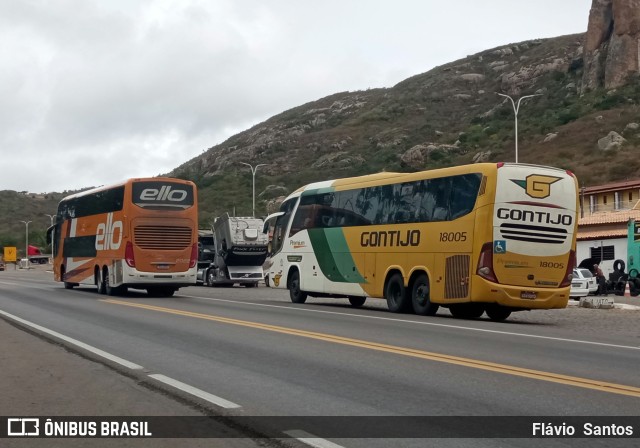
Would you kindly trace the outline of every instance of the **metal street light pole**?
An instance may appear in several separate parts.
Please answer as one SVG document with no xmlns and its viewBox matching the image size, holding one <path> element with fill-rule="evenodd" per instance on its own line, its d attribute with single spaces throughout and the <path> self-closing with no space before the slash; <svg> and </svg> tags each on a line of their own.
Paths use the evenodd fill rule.
<svg viewBox="0 0 640 448">
<path fill-rule="evenodd" d="M 518 163 L 518 115 L 520 104 L 523 99 L 529 98 L 542 95 L 540 94 L 526 95 L 519 98 L 517 104 L 511 96 L 504 94 L 496 92 L 499 96 L 508 98 L 511 102 L 513 107 L 515 118 L 515 163 Z"/>
<path fill-rule="evenodd" d="M 26 261 L 25 265 L 26 269 L 29 269 L 28 247 L 28 229 L 29 223 L 33 222 L 31 221 L 19 221 L 23 223 L 24 223 L 26 227 L 25 236 L 25 257 Z"/>
<path fill-rule="evenodd" d="M 253 179 L 252 183 L 253 185 L 253 192 L 252 213 L 252 217 L 255 217 L 255 175 L 258 168 L 258 167 L 262 166 L 266 166 L 268 164 L 258 164 L 254 166 L 248 163 L 242 162 L 238 162 L 242 164 L 249 166 L 251 170 Z"/>
</svg>

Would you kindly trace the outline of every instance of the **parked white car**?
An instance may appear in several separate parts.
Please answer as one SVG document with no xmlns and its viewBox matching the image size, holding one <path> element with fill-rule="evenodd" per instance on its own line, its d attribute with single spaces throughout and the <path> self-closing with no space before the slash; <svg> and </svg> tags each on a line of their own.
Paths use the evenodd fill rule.
<svg viewBox="0 0 640 448">
<path fill-rule="evenodd" d="M 579 278 L 588 280 L 588 286 L 589 294 L 594 294 L 598 291 L 598 287 L 597 280 L 590 270 L 583 268 L 575 268 L 573 271 L 574 278 Z"/>
<path fill-rule="evenodd" d="M 570 297 L 574 299 L 579 299 L 586 296 L 591 292 L 597 291 L 597 281 L 587 269 L 579 268 L 573 269 L 573 277 L 570 290 Z"/>
</svg>

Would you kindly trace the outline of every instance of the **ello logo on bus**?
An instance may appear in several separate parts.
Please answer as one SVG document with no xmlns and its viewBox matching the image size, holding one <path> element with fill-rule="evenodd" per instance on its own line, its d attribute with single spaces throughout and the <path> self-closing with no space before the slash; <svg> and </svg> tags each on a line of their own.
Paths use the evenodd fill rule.
<svg viewBox="0 0 640 448">
<path fill-rule="evenodd" d="M 181 202 L 186 199 L 188 193 L 184 190 L 178 189 L 174 189 L 170 186 L 164 185 L 160 189 L 152 188 L 147 188 L 143 190 L 140 194 L 140 200 L 145 201 L 160 201 Z"/>
<path fill-rule="evenodd" d="M 113 213 L 108 213 L 106 223 L 100 223 L 97 228 L 96 235 L 95 246 L 96 250 L 116 250 L 120 248 L 123 236 L 123 225 L 122 221 L 113 221 Z"/>
</svg>

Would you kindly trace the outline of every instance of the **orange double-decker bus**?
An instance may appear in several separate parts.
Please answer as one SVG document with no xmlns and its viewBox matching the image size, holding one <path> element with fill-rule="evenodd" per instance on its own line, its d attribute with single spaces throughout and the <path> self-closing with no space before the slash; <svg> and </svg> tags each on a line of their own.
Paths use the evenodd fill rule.
<svg viewBox="0 0 640 448">
<path fill-rule="evenodd" d="M 115 295 L 125 293 L 128 288 L 146 289 L 150 295 L 171 296 L 178 288 L 195 284 L 197 266 L 197 214 L 196 187 L 192 182 L 170 178 L 139 178 L 128 180 L 117 185 L 96 188 L 66 197 L 59 203 L 55 224 L 47 231 L 48 240 L 53 243 L 53 256 L 54 280 L 63 282 L 67 290 L 79 285 L 94 285 L 101 294 Z"/>
</svg>

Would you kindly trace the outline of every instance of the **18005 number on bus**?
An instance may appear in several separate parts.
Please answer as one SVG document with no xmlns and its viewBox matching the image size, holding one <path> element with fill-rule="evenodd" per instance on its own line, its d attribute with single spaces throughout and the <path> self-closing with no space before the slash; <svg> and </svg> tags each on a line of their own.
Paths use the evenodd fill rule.
<svg viewBox="0 0 640 448">
<path fill-rule="evenodd" d="M 439 241 L 442 242 L 463 242 L 467 240 L 467 232 L 441 232 L 439 237 Z"/>
</svg>

